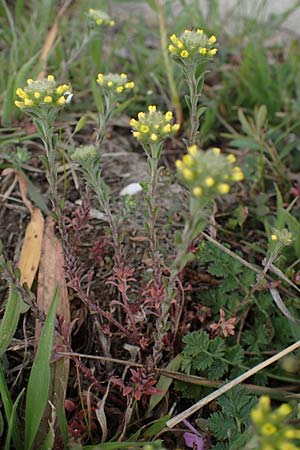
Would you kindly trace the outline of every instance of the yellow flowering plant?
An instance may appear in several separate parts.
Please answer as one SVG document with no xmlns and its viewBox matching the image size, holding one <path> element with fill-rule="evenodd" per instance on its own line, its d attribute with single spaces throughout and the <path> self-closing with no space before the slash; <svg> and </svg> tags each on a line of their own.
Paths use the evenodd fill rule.
<svg viewBox="0 0 300 450">
<path fill-rule="evenodd" d="M 129 80 L 127 74 L 123 73 L 119 74 L 115 73 L 111 73 L 105 74 L 99 73 L 96 81 L 101 90 L 103 98 L 103 112 L 99 116 L 99 145 L 103 142 L 105 135 L 105 131 L 107 124 L 111 117 L 115 108 L 117 103 L 123 99 L 130 92 L 134 89 L 134 82 Z"/>
<path fill-rule="evenodd" d="M 105 12 L 101 10 L 97 9 L 90 8 L 86 14 L 90 21 L 91 26 L 96 27 L 100 27 L 107 26 L 112 27 L 115 25 L 115 21 Z"/>
<path fill-rule="evenodd" d="M 55 121 L 59 112 L 64 106 L 70 102 L 73 96 L 70 84 L 58 84 L 53 75 L 48 75 L 48 77 L 43 79 L 38 80 L 28 79 L 25 87 L 16 89 L 16 94 L 18 98 L 15 102 L 16 106 L 25 113 L 30 116 L 44 145 L 45 154 L 40 157 L 45 168 L 47 180 L 50 187 L 52 205 L 54 214 L 58 216 L 61 209 L 61 205 L 58 197 L 57 186 L 57 164 L 56 160 L 57 154 L 57 136 L 54 129 L 55 125 Z"/>
<path fill-rule="evenodd" d="M 262 396 L 257 405 L 251 412 L 251 417 L 253 425 L 254 434 L 247 445 L 245 446 L 244 450 L 252 450 L 256 449 L 265 450 L 298 450 L 300 447 L 300 429 L 298 429 L 288 423 L 289 418 L 291 418 L 293 411 L 292 407 L 286 403 L 281 404 L 277 409 L 273 410 L 271 407 L 271 403 L 270 398 L 266 396 Z"/>
<path fill-rule="evenodd" d="M 170 37 L 169 51 L 175 62 L 181 66 L 189 90 L 189 94 L 185 97 L 190 113 L 190 126 L 189 145 L 199 144 L 199 128 L 201 115 L 205 112 L 206 108 L 199 107 L 199 102 L 203 87 L 207 64 L 216 54 L 218 50 L 216 46 L 217 38 L 213 35 L 208 37 L 201 28 L 196 30 L 186 30 L 178 37 L 173 33 Z"/>
</svg>

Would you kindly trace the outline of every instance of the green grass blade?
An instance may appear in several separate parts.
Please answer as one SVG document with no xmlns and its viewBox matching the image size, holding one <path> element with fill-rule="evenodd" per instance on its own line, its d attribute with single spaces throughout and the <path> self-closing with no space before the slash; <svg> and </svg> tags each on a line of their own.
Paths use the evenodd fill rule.
<svg viewBox="0 0 300 450">
<path fill-rule="evenodd" d="M 25 412 L 25 450 L 31 450 L 35 438 L 40 425 L 41 420 L 46 407 L 48 398 L 50 381 L 50 361 L 53 343 L 55 316 L 58 297 L 58 290 L 56 290 L 55 294 L 44 325 L 42 331 L 35 359 L 31 371 L 27 390 Z"/>
<path fill-rule="evenodd" d="M 7 422 L 10 423 L 10 419 L 12 414 L 13 409 L 13 405 L 7 385 L 5 379 L 3 371 L 1 364 L 0 365 L 0 392 L 1 398 L 3 405 Z M 12 434 L 12 438 L 14 445 L 15 450 L 23 450 L 23 446 L 21 445 L 21 441 L 18 428 L 17 429 L 16 418 L 14 417 L 11 434 Z"/>
<path fill-rule="evenodd" d="M 25 389 L 23 389 L 19 394 L 17 397 L 17 398 L 13 405 L 9 421 L 7 434 L 5 442 L 4 450 L 10 450 L 11 446 L 10 445 L 11 439 L 14 431 L 14 427 L 16 422 L 16 414 L 18 405 L 23 394 Z"/>
<path fill-rule="evenodd" d="M 20 315 L 21 309 L 21 298 L 19 293 L 15 289 L 11 288 L 10 291 L 5 311 L 4 315 L 0 324 L 0 358 L 4 354 L 16 331 Z"/>
</svg>

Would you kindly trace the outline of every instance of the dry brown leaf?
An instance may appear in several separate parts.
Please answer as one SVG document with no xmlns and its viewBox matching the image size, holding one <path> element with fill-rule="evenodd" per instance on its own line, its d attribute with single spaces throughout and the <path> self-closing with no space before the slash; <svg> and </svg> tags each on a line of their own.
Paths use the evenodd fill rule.
<svg viewBox="0 0 300 450">
<path fill-rule="evenodd" d="M 31 213 L 31 219 L 27 226 L 18 264 L 21 274 L 20 283 L 27 283 L 30 290 L 39 266 L 43 236 L 44 223 L 44 219 L 41 212 L 38 208 L 34 207 Z"/>
<path fill-rule="evenodd" d="M 20 282 L 23 284 L 26 282 L 30 290 L 39 266 L 39 262 L 40 260 L 44 226 L 44 219 L 42 213 L 38 208 L 33 206 L 27 196 L 28 192 L 27 182 L 23 173 L 11 168 L 3 170 L 2 175 L 5 176 L 10 174 L 14 174 L 19 184 L 21 197 L 23 202 L 28 209 L 31 215 L 31 219 L 27 226 L 18 264 L 21 274 Z"/>
</svg>

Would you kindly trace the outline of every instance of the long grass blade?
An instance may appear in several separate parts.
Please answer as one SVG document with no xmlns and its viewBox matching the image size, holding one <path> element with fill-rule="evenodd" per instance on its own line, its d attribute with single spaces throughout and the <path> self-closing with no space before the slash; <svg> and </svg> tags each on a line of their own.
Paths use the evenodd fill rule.
<svg viewBox="0 0 300 450">
<path fill-rule="evenodd" d="M 50 379 L 50 360 L 51 356 L 54 332 L 55 315 L 58 297 L 58 290 L 56 290 L 49 312 L 42 331 L 35 359 L 31 371 L 27 389 L 25 413 L 25 450 L 31 450 L 35 438 L 40 425 L 41 420 L 47 404 L 49 391 Z"/>
</svg>

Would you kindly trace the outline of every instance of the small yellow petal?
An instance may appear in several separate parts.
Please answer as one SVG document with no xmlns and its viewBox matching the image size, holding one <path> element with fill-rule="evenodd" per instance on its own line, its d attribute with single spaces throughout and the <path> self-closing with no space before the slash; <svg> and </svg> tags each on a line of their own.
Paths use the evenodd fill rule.
<svg viewBox="0 0 300 450">
<path fill-rule="evenodd" d="M 34 96 L 37 100 L 38 99 L 41 97 L 41 94 L 38 92 L 34 92 Z"/>
<path fill-rule="evenodd" d="M 138 115 L 138 119 L 141 120 L 145 118 L 145 113 L 143 112 L 139 112 Z"/>
<path fill-rule="evenodd" d="M 115 24 L 115 21 L 114 20 L 111 20 L 110 19 L 109 24 L 112 28 Z"/>
<path fill-rule="evenodd" d="M 278 237 L 274 234 L 271 235 L 271 240 L 273 241 L 277 241 L 278 239 Z"/>
<path fill-rule="evenodd" d="M 96 24 L 98 25 L 102 25 L 103 21 L 103 19 L 99 18 L 96 20 Z"/>
<path fill-rule="evenodd" d="M 48 75 L 47 79 L 49 80 L 47 81 L 53 82 L 55 79 L 53 75 Z"/>
<path fill-rule="evenodd" d="M 183 42 L 179 39 L 177 39 L 176 44 L 179 49 L 182 49 L 184 46 Z"/>
<path fill-rule="evenodd" d="M 121 73 L 120 77 L 124 79 L 128 78 L 126 77 L 128 76 L 124 73 Z"/>
<path fill-rule="evenodd" d="M 220 155 L 221 151 L 221 149 L 217 147 L 213 147 L 212 150 L 213 151 L 215 155 Z"/>
<path fill-rule="evenodd" d="M 265 423 L 261 428 L 261 433 L 265 436 L 270 436 L 276 433 L 277 432 L 277 428 L 274 425 L 270 423 Z"/>
<path fill-rule="evenodd" d="M 119 86 L 116 88 L 116 92 L 121 93 L 122 93 L 122 92 L 124 88 L 123 86 Z"/>
<path fill-rule="evenodd" d="M 107 84 L 108 87 L 112 87 L 113 86 L 113 82 L 112 81 L 108 81 Z"/>
<path fill-rule="evenodd" d="M 170 40 L 175 44 L 176 44 L 178 38 L 176 38 L 178 37 L 174 34 L 170 36 Z"/>
<path fill-rule="evenodd" d="M 136 131 L 135 132 L 134 130 L 133 135 L 135 138 L 139 138 L 140 136 L 140 132 Z"/>
<path fill-rule="evenodd" d="M 153 142 L 157 141 L 158 137 L 155 133 L 152 133 L 150 137 L 150 138 Z"/>
<path fill-rule="evenodd" d="M 32 79 L 27 79 L 27 84 L 29 85 L 35 80 Z"/>
<path fill-rule="evenodd" d="M 177 132 L 179 130 L 180 126 L 180 124 L 175 124 L 172 126 L 172 130 L 173 132 Z"/>
<path fill-rule="evenodd" d="M 204 47 L 202 47 L 199 49 L 199 53 L 202 55 L 206 55 L 207 51 L 208 50 Z"/>
<path fill-rule="evenodd" d="M 151 112 L 156 112 L 156 106 L 154 105 L 149 105 L 148 107 L 148 111 Z"/>
<path fill-rule="evenodd" d="M 201 29 L 197 29 L 197 33 L 202 35 L 203 34 L 203 30 Z"/>
</svg>

